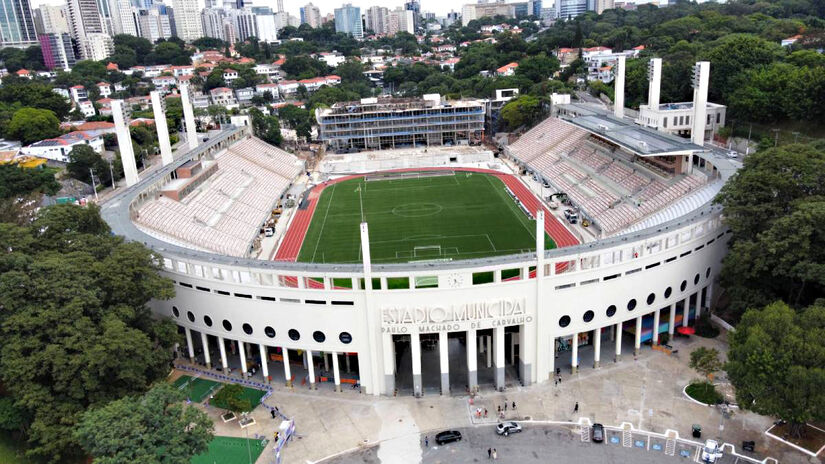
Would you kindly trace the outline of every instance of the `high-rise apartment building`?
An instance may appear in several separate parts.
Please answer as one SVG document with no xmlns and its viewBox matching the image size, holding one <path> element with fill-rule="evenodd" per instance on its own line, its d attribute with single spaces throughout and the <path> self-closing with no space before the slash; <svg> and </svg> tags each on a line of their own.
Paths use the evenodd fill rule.
<svg viewBox="0 0 825 464">
<path fill-rule="evenodd" d="M 573 18 L 586 12 L 588 8 L 588 0 L 556 0 L 556 16 L 558 19 L 565 20 Z"/>
<path fill-rule="evenodd" d="M 394 10 L 390 11 L 388 15 L 388 24 L 386 32 L 387 36 L 393 36 L 399 32 L 407 32 L 411 34 L 415 34 L 415 28 L 414 15 L 413 11 L 399 7 Z"/>
<path fill-rule="evenodd" d="M 277 31 L 280 29 L 276 20 L 277 15 L 268 7 L 252 7 L 251 10 L 255 18 L 256 36 L 259 41 L 271 43 L 277 41 Z"/>
<path fill-rule="evenodd" d="M 88 33 L 86 40 L 86 54 L 83 59 L 86 59 L 96 61 L 104 60 L 114 53 L 114 43 L 112 38 L 110 35 L 103 33 Z"/>
<path fill-rule="evenodd" d="M 187 42 L 191 42 L 203 36 L 202 24 L 200 18 L 200 14 L 201 10 L 197 0 L 172 0 L 171 4 L 174 14 L 174 23 L 178 37 Z"/>
<path fill-rule="evenodd" d="M 366 10 L 365 17 L 366 29 L 372 31 L 377 34 L 387 34 L 389 25 L 388 22 L 389 10 L 385 7 L 373 6 Z"/>
<path fill-rule="evenodd" d="M 310 25 L 310 27 L 315 28 L 320 27 L 322 23 L 322 19 L 319 8 L 313 5 L 312 3 L 308 3 L 308 4 L 300 8 L 300 20 L 301 24 L 305 23 Z"/>
<path fill-rule="evenodd" d="M 348 34 L 359 40 L 363 38 L 363 27 L 360 7 L 353 6 L 352 4 L 344 4 L 341 8 L 337 8 L 334 10 L 335 18 L 335 31 Z"/>
<path fill-rule="evenodd" d="M 5 47 L 26 47 L 38 44 L 34 19 L 29 0 L 3 0 L 0 4 L 0 46 Z"/>
<path fill-rule="evenodd" d="M 45 33 L 38 36 L 44 61 L 46 68 L 51 71 L 55 69 L 67 71 L 74 66 L 76 59 L 75 52 L 73 48 L 71 37 L 67 32 L 61 33 Z"/>
<path fill-rule="evenodd" d="M 594 10 L 597 14 L 601 14 L 606 10 L 614 8 L 614 0 L 594 0 Z"/>
<path fill-rule="evenodd" d="M 42 5 L 34 10 L 34 15 L 35 27 L 38 34 L 46 34 L 51 33 L 60 34 L 69 32 L 68 13 L 66 5 L 57 6 L 49 5 Z"/>
<path fill-rule="evenodd" d="M 93 54 L 92 47 L 94 46 L 94 53 L 98 54 L 105 49 L 100 38 L 95 38 L 95 45 L 91 44 L 90 37 L 95 34 L 101 34 L 108 37 L 96 0 L 69 0 L 68 6 L 70 34 L 77 43 L 80 54 L 80 58 L 85 60 L 92 59 L 104 59 L 102 58 L 92 58 Z"/>
<path fill-rule="evenodd" d="M 404 5 L 404 9 L 412 12 L 414 25 L 413 26 L 413 33 L 421 27 L 421 13 L 420 4 L 418 0 L 408 0 Z"/>
<path fill-rule="evenodd" d="M 138 32 L 131 0 L 109 0 L 110 11 L 111 15 L 111 21 L 113 34 L 126 34 L 138 36 Z"/>
<path fill-rule="evenodd" d="M 156 4 L 148 9 L 136 9 L 137 28 L 140 36 L 149 40 L 154 43 L 159 39 L 168 39 L 173 35 L 170 15 L 165 6 L 161 4 Z"/>
<path fill-rule="evenodd" d="M 226 40 L 224 25 L 224 21 L 226 17 L 224 10 L 219 8 L 207 8 L 201 11 L 201 17 L 203 36 Z"/>
<path fill-rule="evenodd" d="M 232 9 L 228 11 L 228 15 L 231 20 L 234 30 L 237 35 L 237 39 L 235 40 L 243 41 L 250 37 L 254 36 L 257 37 L 257 30 L 255 17 L 250 8 L 245 8 L 241 9 Z"/>
</svg>

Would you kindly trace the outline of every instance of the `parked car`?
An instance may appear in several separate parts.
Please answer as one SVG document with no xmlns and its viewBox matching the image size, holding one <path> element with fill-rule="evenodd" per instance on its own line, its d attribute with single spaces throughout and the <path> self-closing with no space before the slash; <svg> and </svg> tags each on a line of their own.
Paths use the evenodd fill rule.
<svg viewBox="0 0 825 464">
<path fill-rule="evenodd" d="M 521 425 L 515 422 L 504 422 L 498 424 L 496 428 L 496 434 L 501 435 L 507 436 L 511 433 L 517 433 L 522 431 Z"/>
<path fill-rule="evenodd" d="M 724 456 L 719 445 L 717 441 L 708 439 L 702 449 L 701 457 L 701 461 L 707 463 L 715 463 Z"/>
<path fill-rule="evenodd" d="M 592 427 L 592 441 L 596 443 L 603 443 L 605 435 L 604 432 L 604 426 L 599 423 L 595 423 Z"/>
<path fill-rule="evenodd" d="M 733 159 L 739 158 L 738 157 L 738 152 L 732 150 L 727 152 L 727 157 Z"/>
<path fill-rule="evenodd" d="M 574 211 L 571 209 L 565 209 L 564 214 L 565 218 L 572 224 L 576 224 L 578 221 L 578 214 Z"/>
<path fill-rule="evenodd" d="M 438 445 L 442 445 L 456 441 L 461 441 L 462 437 L 461 433 L 458 431 L 451 430 L 453 431 L 445 431 L 438 433 L 435 437 L 435 441 Z"/>
</svg>

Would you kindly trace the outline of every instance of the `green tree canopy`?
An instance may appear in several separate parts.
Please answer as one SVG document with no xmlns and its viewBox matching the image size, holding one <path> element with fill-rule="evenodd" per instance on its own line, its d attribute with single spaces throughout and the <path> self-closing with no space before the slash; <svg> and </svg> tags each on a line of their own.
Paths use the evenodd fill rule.
<svg viewBox="0 0 825 464">
<path fill-rule="evenodd" d="M 256 108 L 252 108 L 249 113 L 252 118 L 252 127 L 254 135 L 264 141 L 273 145 L 280 146 L 282 142 L 282 137 L 280 131 L 280 124 L 278 118 L 273 116 L 264 115 L 261 111 Z"/>
<path fill-rule="evenodd" d="M 501 111 L 501 122 L 506 130 L 514 130 L 522 126 L 529 125 L 533 123 L 539 119 L 541 115 L 541 102 L 538 98 L 528 95 L 522 95 L 504 105 Z"/>
<path fill-rule="evenodd" d="M 89 406 L 100 405 L 124 396 L 143 392 L 155 381 L 165 376 L 171 361 L 171 346 L 180 339 L 172 322 L 153 318 L 147 306 L 150 299 L 166 299 L 174 293 L 171 282 L 159 275 L 156 257 L 139 243 L 127 243 L 112 234 L 95 206 L 84 208 L 68 204 L 42 209 L 34 223 L 25 227 L 0 222 L 0 308 L 0 377 L 17 407 L 24 412 L 30 456 L 51 462 L 70 462 L 82 453 L 72 432 L 81 415 Z"/>
<path fill-rule="evenodd" d="M 54 172 L 50 170 L 38 169 L 27 169 L 11 164 L 0 164 L 0 199 L 7 199 L 16 197 L 34 192 L 44 193 L 52 195 L 56 193 L 60 188 L 59 184 L 55 179 Z"/>
<path fill-rule="evenodd" d="M 61 135 L 60 127 L 60 122 L 53 112 L 49 110 L 25 107 L 15 112 L 7 128 L 6 136 L 20 141 L 24 146 L 44 139 L 56 137 Z"/>
<path fill-rule="evenodd" d="M 699 347 L 691 352 L 689 366 L 708 378 L 714 373 L 722 369 L 723 365 L 719 358 L 719 351 L 715 348 Z"/>
<path fill-rule="evenodd" d="M 792 434 L 800 436 L 805 422 L 825 420 L 825 301 L 821 301 L 799 312 L 781 302 L 773 303 L 761 309 L 751 309 L 745 313 L 735 332 L 730 333 L 730 347 L 726 369 L 729 378 L 736 389 L 737 401 L 740 407 L 762 414 L 781 418 L 790 422 Z"/>
<path fill-rule="evenodd" d="M 519 64 L 515 74 L 523 76 L 537 83 L 549 79 L 559 68 L 559 62 L 557 58 L 541 53 L 540 54 L 522 59 Z"/>
<path fill-rule="evenodd" d="M 740 314 L 750 307 L 761 307 L 781 298 L 795 307 L 808 306 L 825 291 L 825 192 L 825 146 L 821 142 L 807 145 L 795 144 L 760 151 L 745 159 L 744 167 L 724 186 L 716 200 L 725 207 L 725 221 L 733 232 L 721 274 L 721 282 L 731 296 L 731 309 Z"/>
<path fill-rule="evenodd" d="M 91 185 L 91 170 L 99 181 L 105 184 L 109 184 L 111 180 L 109 165 L 100 154 L 95 151 L 88 145 L 76 145 L 69 153 L 69 161 L 67 165 L 67 170 L 71 177 Z"/>
<path fill-rule="evenodd" d="M 91 409 L 83 414 L 74 435 L 85 450 L 94 457 L 94 464 L 113 464 L 131 462 L 138 462 L 170 464 L 189 464 L 194 456 L 206 452 L 213 435 L 214 426 L 210 418 L 196 407 L 184 404 L 182 392 L 167 383 L 160 383 L 141 396 L 128 396 L 111 402 L 101 407 Z"/>
</svg>

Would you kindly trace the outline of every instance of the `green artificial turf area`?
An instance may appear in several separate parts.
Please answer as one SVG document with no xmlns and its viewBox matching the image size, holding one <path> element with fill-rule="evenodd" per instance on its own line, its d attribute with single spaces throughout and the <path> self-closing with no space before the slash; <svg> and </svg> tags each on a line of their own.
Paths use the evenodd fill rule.
<svg viewBox="0 0 825 464">
<path fill-rule="evenodd" d="M 384 180 L 353 179 L 330 185 L 322 192 L 298 257 L 301 262 L 353 263 L 361 261 L 359 225 L 363 217 L 369 227 L 371 256 L 372 262 L 383 263 L 431 260 L 468 259 L 535 251 L 535 221 L 528 218 L 507 191 L 503 182 L 495 176 L 479 173 L 457 172 L 443 175 Z M 556 247 L 551 239 L 545 234 L 545 249 Z"/>
<path fill-rule="evenodd" d="M 218 390 L 221 384 L 218 382 L 202 378 L 195 378 L 187 375 L 183 375 L 176 380 L 173 385 L 182 391 L 184 391 L 188 399 L 194 402 L 200 403 L 212 392 Z"/>
<path fill-rule="evenodd" d="M 260 440 L 231 437 L 216 436 L 210 443 L 207 453 L 192 457 L 191 464 L 242 464 L 255 463 L 257 459 L 264 450 L 266 445 Z"/>
<path fill-rule="evenodd" d="M 266 391 L 246 387 L 242 387 L 243 391 L 239 398 L 240 399 L 247 399 L 253 410 L 260 404 L 261 399 L 266 393 Z M 227 405 L 213 398 L 209 403 L 213 406 L 224 409 L 229 409 Z"/>
</svg>

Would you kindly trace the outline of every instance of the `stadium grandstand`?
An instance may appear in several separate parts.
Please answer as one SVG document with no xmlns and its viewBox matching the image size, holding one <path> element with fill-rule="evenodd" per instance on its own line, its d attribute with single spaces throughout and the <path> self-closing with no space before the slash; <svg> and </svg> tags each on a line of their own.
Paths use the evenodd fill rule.
<svg viewBox="0 0 825 464">
<path fill-rule="evenodd" d="M 135 212 L 135 223 L 149 234 L 161 236 L 197 249 L 233 256 L 246 256 L 251 250 L 253 241 L 259 234 L 259 228 L 269 217 L 277 201 L 303 168 L 303 164 L 293 155 L 253 137 L 247 137 L 215 155 L 212 159 L 205 158 L 188 162 L 174 171 L 173 179 L 158 191 L 157 197 L 143 203 Z"/>
</svg>

